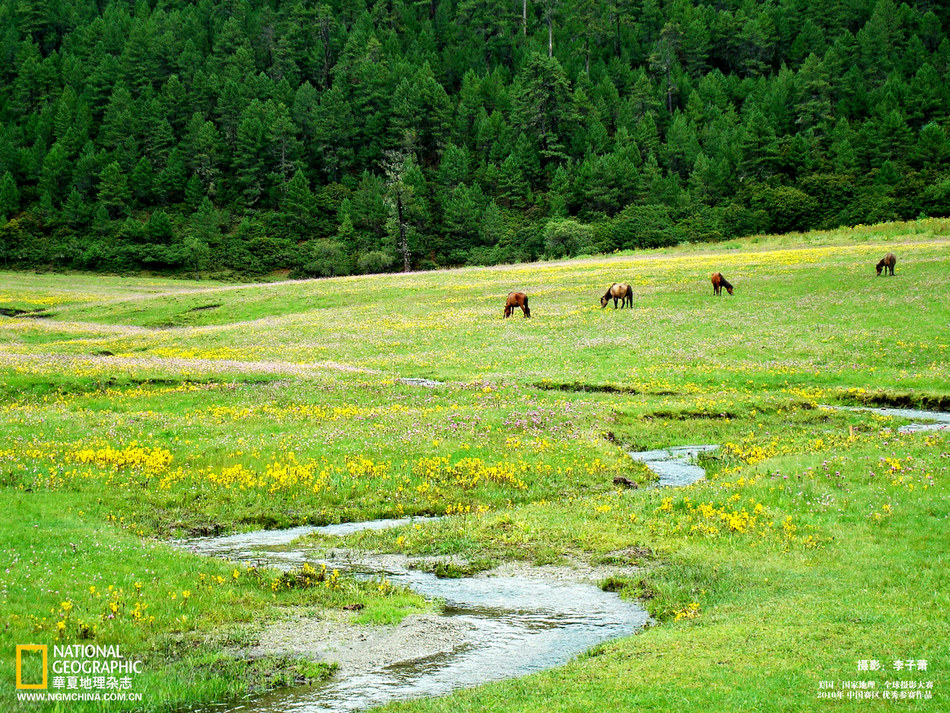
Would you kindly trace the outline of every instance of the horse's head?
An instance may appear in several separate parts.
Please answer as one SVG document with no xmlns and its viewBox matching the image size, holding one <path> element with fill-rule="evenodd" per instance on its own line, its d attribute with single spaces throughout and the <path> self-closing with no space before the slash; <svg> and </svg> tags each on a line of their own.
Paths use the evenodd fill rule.
<svg viewBox="0 0 950 713">
<path fill-rule="evenodd" d="M 602 309 L 606 307 L 609 302 L 609 292 L 604 296 L 602 297 L 600 301 L 601 303 Z"/>
<path fill-rule="evenodd" d="M 729 295 L 733 295 L 733 289 L 734 289 L 731 285 L 726 287 L 727 291 Z"/>
<path fill-rule="evenodd" d="M 876 272 L 878 276 L 880 276 L 882 272 L 884 266 L 884 262 L 882 259 L 876 266 Z"/>
</svg>

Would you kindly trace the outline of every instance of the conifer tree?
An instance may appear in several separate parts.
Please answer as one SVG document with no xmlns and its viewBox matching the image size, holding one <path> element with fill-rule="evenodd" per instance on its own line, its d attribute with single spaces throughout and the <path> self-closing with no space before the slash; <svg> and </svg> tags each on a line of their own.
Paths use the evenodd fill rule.
<svg viewBox="0 0 950 713">
<path fill-rule="evenodd" d="M 14 215 L 18 211 L 20 198 L 18 188 L 11 172 L 7 170 L 0 179 L 0 218 L 3 218 L 3 222 Z"/>
<path fill-rule="evenodd" d="M 98 195 L 100 205 L 105 208 L 109 218 L 114 219 L 123 217 L 127 214 L 131 196 L 128 186 L 128 181 L 118 162 L 114 161 L 105 167 L 100 175 Z"/>
</svg>

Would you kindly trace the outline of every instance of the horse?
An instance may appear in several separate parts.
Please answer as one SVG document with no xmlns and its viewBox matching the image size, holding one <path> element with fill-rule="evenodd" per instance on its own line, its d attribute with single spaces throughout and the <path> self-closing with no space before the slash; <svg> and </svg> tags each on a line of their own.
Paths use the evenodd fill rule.
<svg viewBox="0 0 950 713">
<path fill-rule="evenodd" d="M 894 269 L 896 262 L 896 256 L 892 253 L 887 253 L 884 258 L 877 263 L 876 267 L 877 275 L 880 276 L 884 270 L 884 273 L 893 276 L 894 274 Z"/>
<path fill-rule="evenodd" d="M 602 309 L 606 307 L 610 300 L 613 299 L 615 309 L 617 309 L 617 300 L 621 300 L 621 308 L 628 304 L 632 309 L 633 303 L 633 293 L 632 288 L 629 284 L 623 283 L 613 283 L 601 299 Z"/>
<path fill-rule="evenodd" d="M 528 296 L 522 292 L 513 292 L 508 294 L 505 306 L 504 314 L 504 318 L 508 318 L 513 312 L 514 308 L 521 308 L 525 318 L 530 318 L 531 314 L 528 304 Z"/>
<path fill-rule="evenodd" d="M 714 290 L 714 295 L 721 296 L 722 288 L 725 287 L 729 295 L 733 295 L 733 287 L 724 277 L 721 273 L 717 272 L 711 276 L 711 280 Z"/>
</svg>

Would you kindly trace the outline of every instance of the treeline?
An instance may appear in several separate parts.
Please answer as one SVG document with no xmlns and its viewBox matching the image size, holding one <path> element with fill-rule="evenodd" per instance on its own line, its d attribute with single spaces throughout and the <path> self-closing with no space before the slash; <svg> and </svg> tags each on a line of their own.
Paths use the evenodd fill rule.
<svg viewBox="0 0 950 713">
<path fill-rule="evenodd" d="M 780 232 L 950 213 L 950 4 L 938 1 L 682 0 L 222 0 L 0 0 L 0 265 L 261 274 L 283 268 L 304 276 L 502 262 L 727 238 L 762 231 Z"/>
</svg>

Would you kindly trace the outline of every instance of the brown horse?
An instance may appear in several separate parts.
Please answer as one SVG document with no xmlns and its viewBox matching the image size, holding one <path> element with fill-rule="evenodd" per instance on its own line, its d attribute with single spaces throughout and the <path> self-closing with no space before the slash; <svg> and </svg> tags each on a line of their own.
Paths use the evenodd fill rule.
<svg viewBox="0 0 950 713">
<path fill-rule="evenodd" d="M 884 273 L 893 276 L 894 274 L 894 269 L 896 262 L 896 256 L 892 253 L 887 253 L 884 258 L 877 263 L 876 267 L 877 275 L 880 276 L 884 270 Z"/>
<path fill-rule="evenodd" d="M 512 315 L 514 308 L 521 308 L 525 318 L 530 318 L 531 314 L 528 304 L 528 296 L 522 292 L 513 292 L 508 294 L 505 306 L 504 317 L 507 318 Z"/>
<path fill-rule="evenodd" d="M 633 305 L 633 293 L 632 288 L 629 284 L 623 283 L 613 283 L 605 294 L 601 299 L 602 309 L 606 307 L 610 300 L 613 299 L 615 309 L 617 309 L 617 300 L 621 300 L 621 309 L 628 304 L 631 309 Z"/>
<path fill-rule="evenodd" d="M 721 295 L 723 287 L 727 290 L 728 294 L 733 295 L 733 287 L 724 277 L 721 273 L 717 272 L 711 276 L 711 280 L 714 290 L 714 295 L 722 296 Z"/>
</svg>

